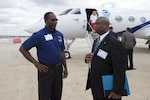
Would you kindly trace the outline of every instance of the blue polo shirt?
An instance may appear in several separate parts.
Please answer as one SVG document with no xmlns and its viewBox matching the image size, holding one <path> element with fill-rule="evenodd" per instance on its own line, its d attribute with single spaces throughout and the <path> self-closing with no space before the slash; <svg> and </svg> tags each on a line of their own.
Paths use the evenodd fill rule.
<svg viewBox="0 0 150 100">
<path fill-rule="evenodd" d="M 46 27 L 41 30 L 35 33 L 25 41 L 22 45 L 27 51 L 31 49 L 32 47 L 36 47 L 37 51 L 37 53 L 38 61 L 43 63 L 46 64 L 56 64 L 60 62 L 61 62 L 62 58 L 62 52 L 65 48 L 64 42 L 64 38 L 62 33 L 56 30 L 52 33 L 46 28 L 48 27 Z"/>
</svg>

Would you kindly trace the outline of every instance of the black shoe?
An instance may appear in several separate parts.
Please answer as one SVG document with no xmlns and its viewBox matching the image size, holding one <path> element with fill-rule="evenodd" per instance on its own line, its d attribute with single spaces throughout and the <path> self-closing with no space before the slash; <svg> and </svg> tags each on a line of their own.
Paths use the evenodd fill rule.
<svg viewBox="0 0 150 100">
<path fill-rule="evenodd" d="M 135 68 L 131 67 L 130 70 L 135 70 Z"/>
<path fill-rule="evenodd" d="M 130 70 L 129 66 L 128 68 L 127 66 L 126 70 Z"/>
</svg>

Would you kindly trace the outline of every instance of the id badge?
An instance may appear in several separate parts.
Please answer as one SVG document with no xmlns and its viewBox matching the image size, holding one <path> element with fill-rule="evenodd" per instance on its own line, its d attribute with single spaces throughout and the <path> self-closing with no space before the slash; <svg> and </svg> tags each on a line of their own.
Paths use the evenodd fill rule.
<svg viewBox="0 0 150 100">
<path fill-rule="evenodd" d="M 97 56 L 102 57 L 100 58 L 106 59 L 106 58 L 108 54 L 108 53 L 101 49 L 100 48 L 97 54 Z"/>
<path fill-rule="evenodd" d="M 46 41 L 53 40 L 52 34 L 46 34 L 48 35 L 44 35 Z"/>
</svg>

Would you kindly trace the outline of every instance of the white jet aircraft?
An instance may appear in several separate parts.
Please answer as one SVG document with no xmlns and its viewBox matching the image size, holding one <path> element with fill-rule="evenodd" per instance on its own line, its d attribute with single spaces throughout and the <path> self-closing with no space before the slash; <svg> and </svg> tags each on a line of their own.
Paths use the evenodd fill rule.
<svg viewBox="0 0 150 100">
<path fill-rule="evenodd" d="M 57 29 L 58 30 L 63 33 L 66 41 L 66 58 L 70 58 L 69 48 L 72 43 L 74 42 L 75 38 L 86 38 L 87 41 L 90 47 L 92 46 L 93 41 L 96 37 L 92 31 L 91 32 L 91 27 L 89 23 L 89 19 L 91 14 L 93 10 L 96 10 L 98 14 L 98 16 L 104 16 L 109 18 L 110 22 L 110 26 L 114 27 L 113 28 L 113 31 L 119 36 L 124 32 L 125 32 L 126 27 L 130 27 L 132 29 L 132 33 L 134 34 L 136 38 L 139 38 L 148 40 L 149 47 L 150 49 L 150 15 L 149 11 L 140 10 L 142 11 L 130 9 L 112 8 L 104 8 L 98 7 L 100 8 L 73 8 L 67 9 L 63 12 L 57 16 L 58 20 Z M 38 22 L 33 24 L 24 30 L 30 33 L 33 33 L 43 28 L 44 26 L 44 21 L 42 20 Z"/>
</svg>

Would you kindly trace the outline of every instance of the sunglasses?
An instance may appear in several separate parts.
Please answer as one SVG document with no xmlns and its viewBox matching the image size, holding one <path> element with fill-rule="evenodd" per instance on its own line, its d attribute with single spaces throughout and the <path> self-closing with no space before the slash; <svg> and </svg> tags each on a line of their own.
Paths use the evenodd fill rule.
<svg viewBox="0 0 150 100">
<path fill-rule="evenodd" d="M 50 21 L 58 21 L 58 19 L 53 19 Z"/>
</svg>

